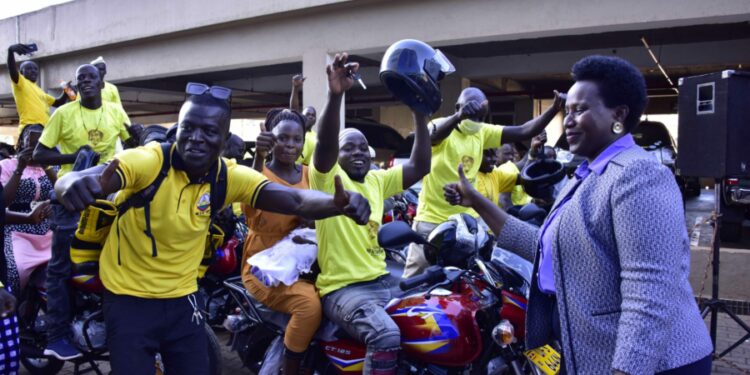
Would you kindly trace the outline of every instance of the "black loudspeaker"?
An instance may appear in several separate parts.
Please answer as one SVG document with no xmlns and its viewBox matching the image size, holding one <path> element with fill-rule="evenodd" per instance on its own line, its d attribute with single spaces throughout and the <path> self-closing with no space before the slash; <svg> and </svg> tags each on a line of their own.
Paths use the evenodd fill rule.
<svg viewBox="0 0 750 375">
<path fill-rule="evenodd" d="M 689 77 L 680 78 L 679 83 L 678 155 L 677 160 L 678 173 L 683 176 L 723 178 L 732 176 L 743 177 L 750 177 L 750 72 L 726 70 L 721 72 Z"/>
</svg>

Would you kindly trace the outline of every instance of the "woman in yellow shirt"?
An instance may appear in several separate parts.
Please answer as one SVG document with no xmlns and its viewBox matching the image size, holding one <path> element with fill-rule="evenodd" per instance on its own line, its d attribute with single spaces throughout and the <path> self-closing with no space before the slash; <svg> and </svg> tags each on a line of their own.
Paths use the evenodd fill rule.
<svg viewBox="0 0 750 375">
<path fill-rule="evenodd" d="M 245 206 L 243 208 L 250 231 L 245 243 L 242 262 L 242 279 L 247 290 L 259 301 L 271 309 L 291 315 L 284 337 L 285 351 L 283 366 L 283 374 L 297 374 L 301 359 L 320 323 L 322 315 L 319 297 L 313 282 L 302 279 L 290 286 L 280 284 L 274 287 L 267 287 L 252 274 L 247 259 L 259 252 L 272 246 L 301 224 L 303 220 L 296 216 L 281 215 Z M 305 137 L 305 118 L 296 111 L 285 109 L 275 109 L 268 112 L 265 123 L 268 131 L 264 128 L 257 140 L 254 167 L 271 181 L 293 188 L 309 189 L 307 167 L 296 163 L 302 151 Z M 264 161 L 270 152 L 272 159 L 265 164 Z"/>
</svg>

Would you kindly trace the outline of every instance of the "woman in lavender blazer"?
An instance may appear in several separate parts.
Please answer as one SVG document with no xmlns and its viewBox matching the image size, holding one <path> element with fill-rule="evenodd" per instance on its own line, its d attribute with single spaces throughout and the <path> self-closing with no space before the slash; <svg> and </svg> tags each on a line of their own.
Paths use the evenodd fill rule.
<svg viewBox="0 0 750 375">
<path fill-rule="evenodd" d="M 574 82 L 567 95 L 564 129 L 571 152 L 586 158 L 560 194 L 540 229 L 511 217 L 476 192 L 459 169 L 461 182 L 445 186 L 445 197 L 450 203 L 473 207 L 498 235 L 498 245 L 535 262 L 527 314 L 526 331 L 527 348 L 531 349 L 556 341 L 562 345 L 564 370 L 571 374 L 709 374 L 713 349 L 705 324 L 700 316 L 688 278 L 690 252 L 680 193 L 672 174 L 654 158 L 635 144 L 630 131 L 636 126 L 647 103 L 645 81 L 640 72 L 630 63 L 615 57 L 589 56 L 576 63 L 571 70 Z"/>
</svg>

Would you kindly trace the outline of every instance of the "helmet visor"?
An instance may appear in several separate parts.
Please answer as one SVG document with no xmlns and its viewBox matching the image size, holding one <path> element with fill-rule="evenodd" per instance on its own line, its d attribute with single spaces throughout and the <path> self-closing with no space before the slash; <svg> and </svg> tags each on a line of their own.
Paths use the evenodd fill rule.
<svg viewBox="0 0 750 375">
<path fill-rule="evenodd" d="M 443 53 L 439 49 L 435 49 L 435 54 L 432 60 L 440 65 L 440 70 L 444 75 L 448 75 L 456 71 L 455 67 Z"/>
</svg>

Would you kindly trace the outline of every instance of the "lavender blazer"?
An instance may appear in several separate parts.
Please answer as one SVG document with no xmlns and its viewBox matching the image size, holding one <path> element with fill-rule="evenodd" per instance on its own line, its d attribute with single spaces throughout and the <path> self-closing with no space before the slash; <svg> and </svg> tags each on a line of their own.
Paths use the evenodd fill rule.
<svg viewBox="0 0 750 375">
<path fill-rule="evenodd" d="M 690 249 L 680 192 L 670 171 L 640 147 L 632 147 L 615 156 L 601 175 L 593 173 L 585 179 L 561 212 L 560 225 L 552 228 L 554 273 L 566 368 L 569 374 L 611 374 L 614 368 L 633 375 L 652 374 L 692 363 L 709 355 L 713 349 L 705 324 L 699 313 L 689 281 Z M 547 344 L 552 334 L 551 319 L 554 303 L 538 289 L 537 276 L 539 264 L 538 253 L 539 229 L 512 217 L 506 223 L 498 237 L 498 245 L 535 262 L 526 321 L 527 348 L 534 348 Z M 563 198 L 576 182 L 572 179 L 558 195 Z"/>
</svg>

